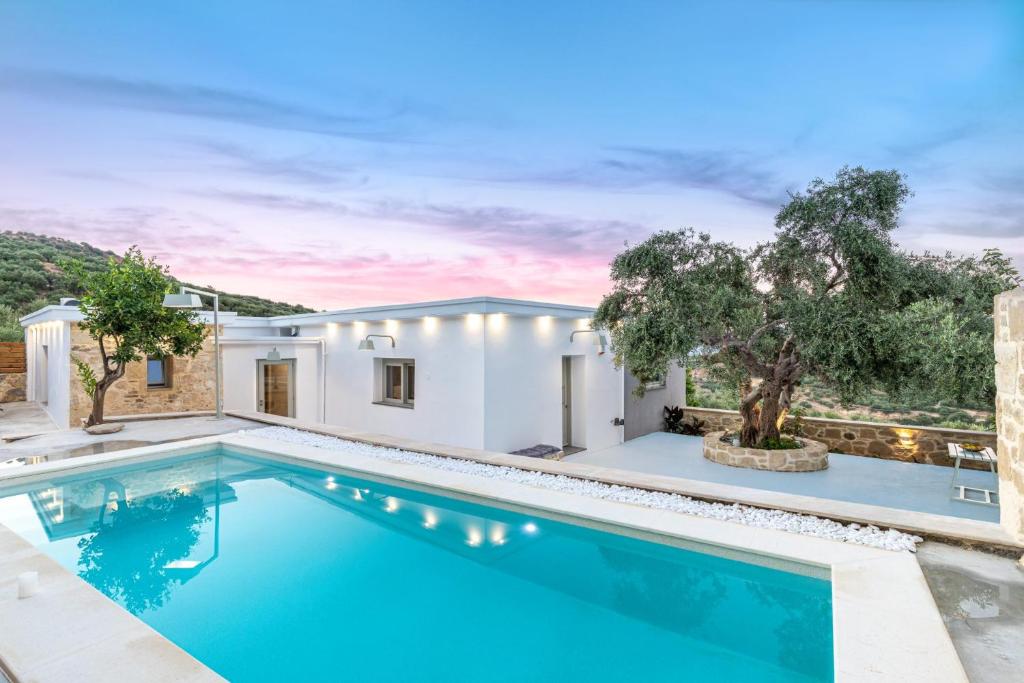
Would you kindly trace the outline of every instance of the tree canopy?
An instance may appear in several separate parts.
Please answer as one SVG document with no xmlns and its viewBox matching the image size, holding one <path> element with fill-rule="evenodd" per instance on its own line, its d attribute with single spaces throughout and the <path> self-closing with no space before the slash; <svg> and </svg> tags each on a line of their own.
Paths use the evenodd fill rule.
<svg viewBox="0 0 1024 683">
<path fill-rule="evenodd" d="M 989 250 L 981 257 L 914 255 L 899 249 L 892 237 L 910 189 L 898 171 L 868 171 L 860 167 L 841 169 L 833 181 L 814 180 L 803 193 L 795 193 L 775 217 L 775 238 L 747 250 L 690 229 L 661 232 L 616 257 L 612 265 L 613 288 L 599 306 L 594 322 L 611 330 L 617 360 L 642 377 L 656 377 L 674 362 L 697 362 L 735 383 L 741 393 L 742 443 L 751 446 L 779 436 L 779 429 L 801 377 L 811 373 L 832 386 L 848 401 L 875 387 L 894 394 L 914 392 L 960 400 L 990 399 L 993 392 L 992 296 L 1016 284 L 1016 270 L 998 250 Z"/>
</svg>

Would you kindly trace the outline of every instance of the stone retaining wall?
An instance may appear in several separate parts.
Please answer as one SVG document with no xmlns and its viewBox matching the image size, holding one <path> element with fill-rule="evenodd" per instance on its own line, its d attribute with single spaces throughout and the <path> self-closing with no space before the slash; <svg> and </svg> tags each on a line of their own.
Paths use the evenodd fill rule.
<svg viewBox="0 0 1024 683">
<path fill-rule="evenodd" d="M 1018 289 L 998 295 L 995 299 L 995 342 L 997 395 L 996 412 L 998 439 L 998 462 L 1001 523 L 1006 530 L 1020 541 L 1024 541 L 1024 290 Z"/>
<path fill-rule="evenodd" d="M 832 452 L 938 465 L 951 466 L 953 461 L 948 457 L 947 443 L 952 442 L 972 442 L 996 448 L 996 434 L 988 432 L 909 426 L 892 424 L 804 417 L 804 437 L 825 443 Z M 695 417 L 705 422 L 708 431 L 737 430 L 740 425 L 740 417 L 737 411 L 687 407 L 684 418 L 688 421 Z"/>
</svg>

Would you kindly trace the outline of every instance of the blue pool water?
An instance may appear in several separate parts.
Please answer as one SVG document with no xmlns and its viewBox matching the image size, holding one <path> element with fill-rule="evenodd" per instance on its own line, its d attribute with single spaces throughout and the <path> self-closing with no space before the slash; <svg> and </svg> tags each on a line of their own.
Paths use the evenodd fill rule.
<svg viewBox="0 0 1024 683">
<path fill-rule="evenodd" d="M 689 681 L 832 681 L 832 610 L 828 581 L 370 481 L 339 476 L 217 450 L 192 457 L 98 472 L 0 494 L 0 520 L 217 672 L 232 681 Z"/>
</svg>

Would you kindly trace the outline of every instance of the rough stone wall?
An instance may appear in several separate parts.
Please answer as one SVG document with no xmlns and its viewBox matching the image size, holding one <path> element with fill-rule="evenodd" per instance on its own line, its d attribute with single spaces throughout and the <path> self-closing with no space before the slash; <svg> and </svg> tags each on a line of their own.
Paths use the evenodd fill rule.
<svg viewBox="0 0 1024 683">
<path fill-rule="evenodd" d="M 1001 520 L 1004 527 L 1020 541 L 1024 541 L 1024 290 L 1018 289 L 998 295 L 995 299 L 995 343 L 997 398 L 996 405 L 996 419 L 998 438 L 998 461 Z"/>
<path fill-rule="evenodd" d="M 26 400 L 26 365 L 25 344 L 21 342 L 0 342 L 0 403 L 22 401 Z"/>
<path fill-rule="evenodd" d="M 14 402 L 26 400 L 26 373 L 0 373 L 0 403 Z"/>
<path fill-rule="evenodd" d="M 213 340 L 211 334 L 205 341 L 202 349 L 195 358 L 175 357 L 172 362 L 170 387 L 147 387 L 145 362 L 132 363 L 127 368 L 124 376 L 111 386 L 106 395 L 104 414 L 110 416 L 213 410 L 215 406 L 214 394 L 215 390 Z M 97 342 L 79 327 L 77 323 L 71 323 L 71 354 L 92 366 L 98 377 L 102 374 L 102 364 Z M 70 427 L 80 426 L 91 410 L 91 401 L 85 392 L 76 368 L 72 364 L 70 396 Z"/>
<path fill-rule="evenodd" d="M 972 442 L 994 448 L 996 444 L 996 434 L 987 432 L 909 426 L 892 424 L 804 417 L 804 436 L 827 444 L 830 451 L 841 453 L 920 463 L 952 466 L 947 446 L 949 442 Z M 685 420 L 695 417 L 705 422 L 708 431 L 733 430 L 738 429 L 740 422 L 739 414 L 735 411 L 700 408 L 685 408 Z"/>
</svg>

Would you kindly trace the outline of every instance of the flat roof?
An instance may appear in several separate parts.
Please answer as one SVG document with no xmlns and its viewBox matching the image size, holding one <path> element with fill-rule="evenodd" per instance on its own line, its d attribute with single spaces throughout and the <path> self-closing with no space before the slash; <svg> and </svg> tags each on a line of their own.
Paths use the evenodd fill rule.
<svg viewBox="0 0 1024 683">
<path fill-rule="evenodd" d="M 588 307 L 523 300 L 482 296 L 467 298 L 429 301 L 413 303 L 354 308 L 320 312 L 275 316 L 266 319 L 271 326 L 307 325 L 334 322 L 373 321 L 434 316 L 441 317 L 474 314 L 504 313 L 510 315 L 535 316 L 549 315 L 555 317 L 570 318 L 591 317 L 596 309 Z"/>
<path fill-rule="evenodd" d="M 425 316 L 455 316 L 469 314 L 505 313 L 509 315 L 536 316 L 548 315 L 563 318 L 590 318 L 596 309 L 589 307 L 484 296 L 476 297 L 354 308 L 266 317 L 240 316 L 233 312 L 220 311 L 221 322 L 227 326 L 250 327 L 280 327 L 323 324 L 331 322 L 372 321 L 413 318 Z M 77 306 L 50 305 L 22 317 L 20 321 L 23 326 L 52 321 L 79 321 L 84 317 Z M 199 311 L 207 322 L 212 322 L 212 311 Z"/>
<path fill-rule="evenodd" d="M 85 317 L 76 305 L 49 305 L 23 316 L 19 320 L 20 324 L 24 327 L 47 322 L 79 322 Z M 219 322 L 224 325 L 231 325 L 233 320 L 238 316 L 233 312 L 219 311 Z M 197 311 L 202 321 L 213 324 L 213 311 Z"/>
</svg>

